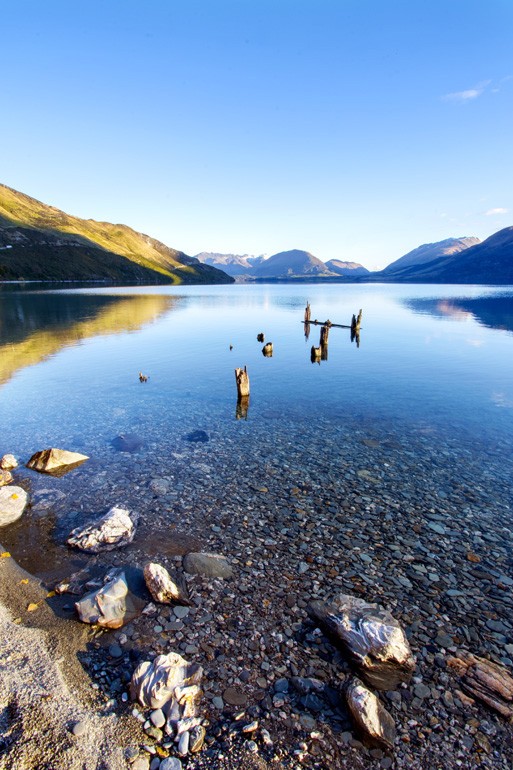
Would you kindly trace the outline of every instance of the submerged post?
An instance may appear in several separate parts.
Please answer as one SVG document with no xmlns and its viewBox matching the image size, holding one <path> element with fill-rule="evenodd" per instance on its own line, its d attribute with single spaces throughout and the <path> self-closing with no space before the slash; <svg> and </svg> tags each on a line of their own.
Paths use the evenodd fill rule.
<svg viewBox="0 0 513 770">
<path fill-rule="evenodd" d="M 244 369 L 238 368 L 235 369 L 235 375 L 237 387 L 238 397 L 239 399 L 250 396 L 250 391 L 249 376 L 248 376 L 246 367 L 245 365 Z"/>
<path fill-rule="evenodd" d="M 360 327 L 362 315 L 362 309 L 360 309 L 357 317 L 353 314 L 352 318 L 351 327 L 351 331 L 355 333 L 359 332 L 360 331 Z"/>
<path fill-rule="evenodd" d="M 322 326 L 320 332 L 320 344 L 321 356 L 322 360 L 328 360 L 328 345 L 329 331 L 332 323 L 328 320 L 325 325 Z"/>
<path fill-rule="evenodd" d="M 264 346 L 262 350 L 262 354 L 266 357 L 272 357 L 273 353 L 273 343 L 269 342 L 264 345 Z"/>
<path fill-rule="evenodd" d="M 248 415 L 249 403 L 249 397 L 245 396 L 246 397 L 239 397 L 237 401 L 236 410 L 236 420 L 247 420 Z"/>
</svg>

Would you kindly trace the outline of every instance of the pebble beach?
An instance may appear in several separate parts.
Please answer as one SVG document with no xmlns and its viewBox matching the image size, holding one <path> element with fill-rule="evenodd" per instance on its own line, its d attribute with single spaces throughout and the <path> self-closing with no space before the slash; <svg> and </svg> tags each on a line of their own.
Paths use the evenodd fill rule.
<svg viewBox="0 0 513 770">
<path fill-rule="evenodd" d="M 339 415 L 295 423 L 286 440 L 278 429 L 280 415 L 271 416 L 262 431 L 241 422 L 236 437 L 213 418 L 178 437 L 151 441 L 152 427 L 139 424 L 129 452 L 111 445 L 108 470 L 95 460 L 95 446 L 86 447 L 92 460 L 58 480 L 19 469 L 20 484 L 30 478 L 31 512 L 2 532 L 3 545 L 51 591 L 56 580 L 80 568 L 142 567 L 151 560 L 181 574 L 185 554 L 200 551 L 222 555 L 231 567 L 225 578 L 185 574 L 191 606 L 149 604 L 144 613 L 117 631 L 100 631 L 77 622 L 73 596 L 64 594 L 47 601 L 62 618 L 83 630 L 82 649 L 76 652 L 86 684 L 106 715 L 132 725 L 132 738 L 113 732 L 108 740 L 126 765 L 136 770 L 183 768 L 419 768 L 510 768 L 513 761 L 513 727 L 508 720 L 466 693 L 450 660 L 464 650 L 513 670 L 511 501 L 508 445 L 492 439 L 476 453 L 474 437 L 452 439 L 449 431 L 413 421 L 402 426 Z M 339 592 L 385 606 L 403 626 L 417 662 L 412 680 L 393 691 L 380 693 L 380 699 L 395 721 L 397 736 L 392 751 L 364 744 L 345 707 L 343 689 L 353 675 L 348 661 L 309 617 L 305 609 L 311 599 L 325 599 Z M 198 754 L 178 758 L 173 744 L 129 696 L 129 681 L 138 662 L 172 651 L 204 667 L 202 715 L 206 729 L 205 745 Z M 134 542 L 126 548 L 85 558 L 64 546 L 67 534 L 87 512 L 105 510 L 107 499 L 139 512 L 140 522 Z M 14 592 L 9 599 L 11 614 L 23 615 Z M 28 528 L 32 538 L 30 551 L 21 545 Z M 9 768 L 9 746 L 5 746 L 1 761 Z M 106 452 L 99 439 L 96 457 Z M 41 552 L 48 551 L 44 570 Z M 37 625 L 37 610 L 29 622 Z"/>
</svg>

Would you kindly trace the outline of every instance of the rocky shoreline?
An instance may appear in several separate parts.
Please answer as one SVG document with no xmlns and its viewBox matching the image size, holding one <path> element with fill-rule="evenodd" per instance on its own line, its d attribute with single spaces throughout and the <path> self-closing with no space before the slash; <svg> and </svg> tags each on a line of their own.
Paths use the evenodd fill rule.
<svg viewBox="0 0 513 770">
<path fill-rule="evenodd" d="M 510 768 L 513 761 L 513 728 L 508 718 L 478 700 L 465 686 L 463 670 L 453 663 L 468 652 L 498 664 L 511 674 L 513 668 L 511 486 L 508 471 L 509 446 L 490 445 L 486 467 L 474 452 L 471 436 L 466 444 L 424 428 L 398 438 L 385 425 L 354 419 L 335 429 L 328 419 L 315 426 L 299 423 L 285 445 L 274 431 L 256 436 L 242 427 L 235 446 L 220 428 L 206 426 L 207 441 L 139 446 L 119 453 L 107 475 L 98 464 L 86 464 L 61 479 L 32 480 L 32 521 L 43 521 L 49 510 L 56 517 L 52 537 L 59 545 L 60 571 L 71 554 L 64 546 L 65 538 L 85 513 L 104 511 L 106 497 L 141 513 L 135 540 L 123 550 L 89 556 L 86 565 L 105 571 L 110 567 L 142 568 L 156 558 L 167 570 L 182 572 L 184 555 L 199 550 L 225 555 L 233 574 L 222 578 L 185 574 L 191 605 L 154 605 L 120 630 L 99 632 L 78 623 L 73 598 L 66 594 L 45 599 L 50 612 L 83 631 L 82 649 L 73 650 L 92 696 L 114 720 L 132 725 L 128 733 L 114 731 L 108 742 L 132 770 L 188 768 L 376 768 Z M 351 663 L 306 613 L 311 600 L 324 600 L 337 591 L 386 606 L 406 631 L 417 664 L 411 681 L 379 695 L 398 730 L 393 750 L 364 746 L 348 714 L 342 691 L 352 677 Z M 204 668 L 202 712 L 207 734 L 202 752 L 179 759 L 146 711 L 131 701 L 128 684 L 139 662 L 173 651 Z M 39 609 L 29 614 L 16 586 L 10 585 L 8 604 L 14 619 L 37 626 Z M 24 527 L 23 519 L 1 530 L 5 548 L 15 555 Z M 0 767 L 15 767 L 10 757 L 16 743 L 6 744 L 5 732 Z M 79 487 L 81 514 L 69 511 Z M 46 592 L 57 582 L 42 574 Z M 173 459 L 164 472 L 163 455 Z"/>
</svg>

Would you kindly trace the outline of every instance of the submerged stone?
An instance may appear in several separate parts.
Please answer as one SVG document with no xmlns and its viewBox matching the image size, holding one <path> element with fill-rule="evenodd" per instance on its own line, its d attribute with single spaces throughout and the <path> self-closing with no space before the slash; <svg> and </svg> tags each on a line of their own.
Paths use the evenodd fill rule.
<svg viewBox="0 0 513 770">
<path fill-rule="evenodd" d="M 111 445 L 118 451 L 130 453 L 136 453 L 144 444 L 143 440 L 135 434 L 128 434 L 121 434 L 117 436 L 111 441 Z"/>
<path fill-rule="evenodd" d="M 329 633 L 342 648 L 367 684 L 379 690 L 394 690 L 399 684 L 409 681 L 415 668 L 415 661 L 402 627 L 389 611 L 380 606 L 349 595 L 340 594 L 327 601 L 312 601 L 307 608 L 308 615 L 319 623 L 322 629 Z"/>
<path fill-rule="evenodd" d="M 207 433 L 203 430 L 195 430 L 184 437 L 187 441 L 195 443 L 205 442 L 209 442 L 209 437 Z"/>
</svg>

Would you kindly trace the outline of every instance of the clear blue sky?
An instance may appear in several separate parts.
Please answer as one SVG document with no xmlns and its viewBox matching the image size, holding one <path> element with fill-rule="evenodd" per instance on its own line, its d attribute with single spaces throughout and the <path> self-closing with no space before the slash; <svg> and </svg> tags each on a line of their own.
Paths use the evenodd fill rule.
<svg viewBox="0 0 513 770">
<path fill-rule="evenodd" d="M 370 268 L 385 265 L 420 244 L 468 234 L 484 238 L 513 222 L 513 0 L 193 0 L 3 0 L 1 12 L 1 60 L 0 181 L 77 216 L 128 224 L 192 255 L 202 250 L 258 254 L 302 247 L 324 260 L 332 258 L 358 261 Z"/>
</svg>

